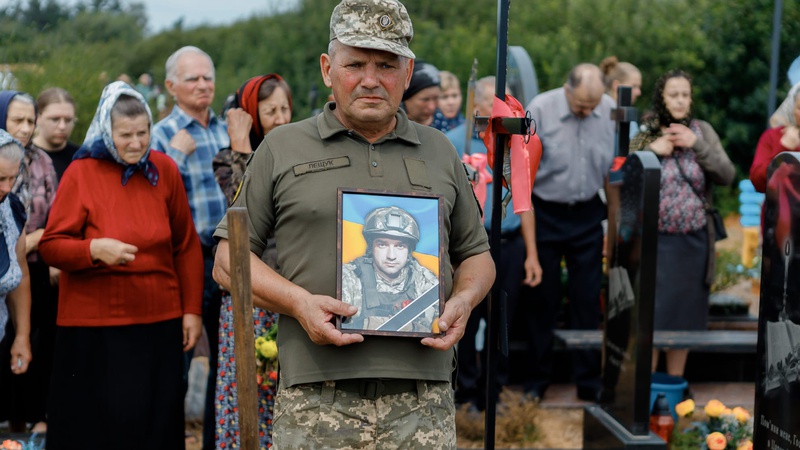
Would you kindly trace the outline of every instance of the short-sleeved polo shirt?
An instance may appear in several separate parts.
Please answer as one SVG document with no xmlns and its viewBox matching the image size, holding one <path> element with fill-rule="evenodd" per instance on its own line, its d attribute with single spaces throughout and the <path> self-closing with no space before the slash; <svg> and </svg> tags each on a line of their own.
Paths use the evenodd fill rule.
<svg viewBox="0 0 800 450">
<path fill-rule="evenodd" d="M 452 265 L 489 250 L 487 237 L 481 222 L 478 206 L 462 165 L 452 145 L 440 131 L 410 122 L 404 112 L 398 112 L 396 129 L 372 144 L 359 134 L 343 126 L 334 115 L 335 103 L 328 103 L 318 116 L 278 128 L 270 132 L 255 154 L 245 174 L 242 189 L 233 205 L 246 207 L 249 215 L 251 250 L 259 256 L 264 249 L 268 238 L 275 236 L 281 275 L 314 294 L 335 296 L 337 243 L 337 189 L 341 187 L 381 190 L 400 193 L 421 192 L 442 194 L 444 202 L 443 227 L 445 298 L 452 292 Z M 363 343 L 342 347 L 314 345 L 295 318 L 281 316 L 279 324 L 280 361 L 283 380 L 290 385 L 327 380 L 367 377 L 405 378 L 450 381 L 454 352 L 444 352 L 421 346 L 419 339 L 367 336 Z M 218 238 L 227 238 L 227 223 L 224 217 L 214 234 Z"/>
</svg>

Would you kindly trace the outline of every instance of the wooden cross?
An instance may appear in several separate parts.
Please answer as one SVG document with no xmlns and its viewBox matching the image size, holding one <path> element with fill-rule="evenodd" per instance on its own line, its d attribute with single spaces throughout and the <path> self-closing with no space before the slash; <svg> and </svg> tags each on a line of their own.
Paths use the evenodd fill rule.
<svg viewBox="0 0 800 450">
<path fill-rule="evenodd" d="M 259 450 L 258 422 L 258 393 L 256 379 L 255 344 L 250 262 L 248 216 L 244 207 L 231 207 L 227 211 L 229 238 L 231 289 L 233 313 L 234 341 L 238 402 L 239 432 L 240 449 L 245 450 Z"/>
</svg>

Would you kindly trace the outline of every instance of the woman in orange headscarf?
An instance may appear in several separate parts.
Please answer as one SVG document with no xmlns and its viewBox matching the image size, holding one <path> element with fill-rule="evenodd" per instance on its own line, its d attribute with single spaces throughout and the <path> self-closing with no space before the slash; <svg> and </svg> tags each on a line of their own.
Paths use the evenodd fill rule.
<svg viewBox="0 0 800 450">
<path fill-rule="evenodd" d="M 231 149 L 221 150 L 214 160 L 215 178 L 231 204 L 244 174 L 247 161 L 260 144 L 266 134 L 276 127 L 291 122 L 292 99 L 289 85 L 276 73 L 252 78 L 237 90 L 232 107 L 227 113 Z M 226 292 L 222 300 L 219 330 L 219 358 L 216 366 L 217 374 L 215 405 L 215 448 L 233 448 L 239 446 L 239 423 L 237 417 L 238 400 L 236 396 L 236 367 L 234 360 L 233 316 L 231 296 Z M 268 375 L 267 379 L 262 379 L 259 388 L 259 432 L 260 448 L 266 449 L 271 442 L 272 414 L 277 380 L 270 380 Z M 277 314 L 254 307 L 254 328 L 256 336 L 264 336 L 277 321 Z M 274 240 L 270 240 L 262 258 L 271 267 L 276 268 L 276 253 Z"/>
</svg>

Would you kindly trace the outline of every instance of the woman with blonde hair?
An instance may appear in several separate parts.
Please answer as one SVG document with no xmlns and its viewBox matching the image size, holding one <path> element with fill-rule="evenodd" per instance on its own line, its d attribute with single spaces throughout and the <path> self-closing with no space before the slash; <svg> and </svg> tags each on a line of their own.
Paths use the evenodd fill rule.
<svg viewBox="0 0 800 450">
<path fill-rule="evenodd" d="M 231 148 L 221 150 L 213 160 L 216 180 L 227 197 L 228 202 L 232 203 L 245 171 L 247 162 L 267 134 L 275 128 L 290 122 L 292 114 L 292 95 L 288 84 L 277 74 L 268 74 L 254 77 L 246 81 L 236 92 L 232 106 L 227 115 Z M 217 371 L 217 382 L 215 387 L 214 448 L 239 448 L 238 394 L 236 388 L 236 370 L 233 332 L 233 308 L 231 294 L 223 291 L 219 325 L 218 361 L 210 368 Z M 277 380 L 262 379 L 258 394 L 259 436 L 260 448 L 268 448 L 272 442 L 271 436 L 274 401 L 277 390 Z M 279 314 L 259 308 L 254 308 L 253 316 L 255 337 L 266 335 L 278 319 Z M 270 239 L 262 258 L 270 267 L 277 268 L 277 252 L 274 239 Z M 210 437 L 204 431 L 204 441 Z"/>
<path fill-rule="evenodd" d="M 620 62 L 616 56 L 609 56 L 602 61 L 599 65 L 603 75 L 606 93 L 617 103 L 617 91 L 619 86 L 627 86 L 631 87 L 631 104 L 633 105 L 641 94 L 642 76 L 640 70 L 634 65 L 628 62 Z M 630 137 L 635 136 L 639 131 L 638 123 L 633 121 L 630 127 Z"/>
<path fill-rule="evenodd" d="M 440 85 L 439 108 L 447 123 L 448 130 L 456 127 L 463 123 L 465 119 L 461 111 L 462 103 L 462 94 L 458 78 L 452 73 L 448 71 L 440 71 Z"/>
<path fill-rule="evenodd" d="M 632 97 L 631 104 L 635 103 L 637 99 L 641 94 L 642 77 L 639 69 L 634 65 L 628 62 L 620 62 L 616 56 L 609 56 L 602 61 L 599 65 L 603 75 L 606 92 L 612 99 L 617 100 L 617 88 L 620 86 L 628 86 L 632 88 Z"/>
</svg>

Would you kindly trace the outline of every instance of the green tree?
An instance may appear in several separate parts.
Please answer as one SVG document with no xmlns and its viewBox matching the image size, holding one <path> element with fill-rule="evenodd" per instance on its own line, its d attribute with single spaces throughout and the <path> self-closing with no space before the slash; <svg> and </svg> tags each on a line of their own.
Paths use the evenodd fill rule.
<svg viewBox="0 0 800 450">
<path fill-rule="evenodd" d="M 541 91 L 562 85 L 570 68 L 581 61 L 598 63 L 609 54 L 638 65 L 643 75 L 643 93 L 636 105 L 643 111 L 649 107 L 655 80 L 670 68 L 681 68 L 693 74 L 696 116 L 711 122 L 743 176 L 749 168 L 756 143 L 766 124 L 773 0 L 732 0 L 723 3 L 711 0 L 540 0 L 512 2 L 509 24 L 509 44 L 523 46 L 534 60 Z M 23 88 L 33 93 L 47 85 L 73 86 L 80 91 L 97 89 L 89 98 L 96 101 L 100 89 L 90 80 L 111 79 L 123 71 L 135 76 L 148 70 L 163 85 L 165 58 L 182 45 L 195 45 L 210 53 L 217 66 L 217 94 L 214 106 L 218 111 L 226 97 L 251 76 L 272 72 L 281 73 L 293 89 L 295 120 L 308 116 L 312 107 L 309 93 L 315 90 L 324 98 L 328 94 L 319 74 L 319 56 L 328 45 L 330 12 L 339 0 L 300 0 L 295 10 L 249 18 L 228 26 L 186 28 L 180 23 L 171 29 L 147 37 L 144 7 L 140 4 L 127 5 L 118 0 L 85 0 L 72 8 L 53 0 L 17 0 L 0 9 L 0 63 L 34 63 L 39 70 L 18 76 Z M 464 86 L 473 58 L 479 58 L 479 76 L 494 74 L 496 63 L 496 0 L 405 0 L 416 30 L 411 46 L 418 57 L 459 76 Z M 781 79 L 800 46 L 800 7 L 797 2 L 784 2 L 780 65 Z M 82 123 L 88 123 L 94 107 L 88 104 L 79 111 Z M 778 100 L 790 87 L 783 81 Z"/>
</svg>

